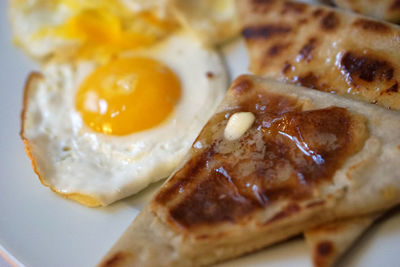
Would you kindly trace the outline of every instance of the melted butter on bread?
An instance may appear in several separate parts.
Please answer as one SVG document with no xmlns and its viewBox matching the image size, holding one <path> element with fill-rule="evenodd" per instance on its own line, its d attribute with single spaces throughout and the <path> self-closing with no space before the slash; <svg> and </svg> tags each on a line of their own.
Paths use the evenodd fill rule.
<svg viewBox="0 0 400 267">
<path fill-rule="evenodd" d="M 250 128 L 253 123 L 255 119 L 255 118 L 254 114 L 250 112 L 239 112 L 234 114 L 230 117 L 228 122 L 225 128 L 224 135 L 226 139 L 231 141 L 235 140 L 239 138 Z"/>
</svg>

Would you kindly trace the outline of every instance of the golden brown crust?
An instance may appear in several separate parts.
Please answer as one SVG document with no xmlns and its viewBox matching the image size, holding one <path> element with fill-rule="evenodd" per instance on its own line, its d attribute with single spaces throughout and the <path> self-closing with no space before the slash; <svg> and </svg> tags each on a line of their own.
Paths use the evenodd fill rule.
<svg viewBox="0 0 400 267">
<path fill-rule="evenodd" d="M 265 208 L 277 201 L 287 200 L 290 204 L 266 223 L 277 221 L 301 210 L 295 202 L 310 198 L 320 183 L 330 182 L 334 174 L 346 159 L 360 150 L 368 136 L 364 119 L 349 113 L 346 109 L 334 107 L 303 111 L 301 102 L 291 97 L 263 92 L 253 88 L 244 97 L 235 99 L 235 109 L 216 114 L 210 121 L 195 142 L 202 143 L 203 150 L 186 163 L 163 188 L 155 197 L 156 203 L 169 207 L 168 218 L 180 226 L 189 229 L 205 224 L 210 225 L 228 221 L 239 224 L 243 217 L 247 217 L 256 210 Z M 244 136 L 236 141 L 226 141 L 222 133 L 230 116 L 237 112 L 252 112 L 256 118 L 254 123 Z M 237 83 L 232 89 L 237 92 Z M 213 136 L 211 141 L 208 136 Z"/>
<path fill-rule="evenodd" d="M 350 13 L 344 13 L 332 8 L 274 0 L 264 1 L 243 0 L 238 2 L 242 24 L 242 34 L 246 41 L 250 57 L 250 70 L 255 74 L 279 79 L 307 87 L 323 91 L 336 93 L 356 98 L 392 109 L 400 109 L 400 64 L 400 53 L 400 27 Z"/>
<path fill-rule="evenodd" d="M 313 227 L 338 219 L 367 214 L 388 208 L 400 202 L 400 195 L 391 193 L 389 198 L 380 192 L 389 186 L 395 190 L 399 190 L 398 177 L 393 170 L 397 169 L 400 155 L 396 148 L 400 141 L 400 117 L 396 113 L 371 105 L 353 101 L 333 95 L 297 87 L 258 77 L 244 75 L 236 80 L 214 116 L 203 129 L 187 157 L 184 165 L 165 183 L 163 188 L 141 212 L 120 239 L 107 254 L 101 262 L 106 262 L 122 251 L 130 253 L 133 259 L 115 266 L 201 266 L 214 263 L 250 252 L 286 239 Z M 269 109 L 284 113 L 302 109 L 302 103 L 307 103 L 305 113 L 330 109 L 349 110 L 350 118 L 360 121 L 352 116 L 357 113 L 365 114 L 367 120 L 368 134 L 364 147 L 363 133 L 357 137 L 351 133 L 354 147 L 360 144 L 361 150 L 349 158 L 344 157 L 345 161 L 333 177 L 309 187 L 305 186 L 305 198 L 290 199 L 290 191 L 287 196 L 276 194 L 281 198 L 274 199 L 272 194 L 267 194 L 271 201 L 262 198 L 264 192 L 247 191 L 246 182 L 248 178 L 242 171 L 240 177 L 227 166 L 223 165 L 224 169 L 219 168 L 219 163 L 232 163 L 240 158 L 239 164 L 247 159 L 240 156 L 243 151 L 245 156 L 248 150 L 257 151 L 257 142 L 239 149 L 234 145 L 247 138 L 246 133 L 240 138 L 232 142 L 233 152 L 240 155 L 224 158 L 223 151 L 228 152 L 230 146 L 212 143 L 221 141 L 219 128 L 216 123 L 226 120 L 225 114 L 234 112 L 249 103 L 248 108 L 257 103 L 252 102 L 252 97 L 258 95 L 263 102 L 264 96 L 272 102 L 264 107 L 259 105 L 259 112 L 254 111 L 257 125 L 257 118 L 263 109 L 268 115 Z M 358 162 L 368 160 L 371 156 L 376 160 L 364 167 L 368 170 L 362 176 L 354 173 L 351 180 L 346 179 L 345 171 Z M 295 179 L 285 179 L 289 175 L 280 173 L 282 179 L 264 181 L 274 189 L 289 187 Z M 370 153 L 372 140 L 378 140 L 380 153 L 376 154 Z M 281 106 L 273 104 L 276 97 L 281 95 L 286 104 Z M 182 204 L 187 206 L 182 212 L 173 214 L 174 208 Z M 320 143 L 329 148 L 335 138 L 331 137 Z M 307 136 L 304 142 L 314 149 L 316 144 L 311 144 Z M 330 250 L 322 245 L 320 250 L 327 255 Z M 362 132 L 357 123 L 352 132 Z M 229 202 L 243 201 L 234 208 Z M 245 185 L 233 180 L 242 178 Z M 385 166 L 378 164 L 384 158 Z M 256 176 L 257 172 L 250 172 L 250 176 Z M 274 124 L 265 118 L 266 124 Z M 311 188 L 312 194 L 308 194 L 307 188 Z M 384 177 L 377 182 L 376 177 Z M 197 164 L 202 161 L 208 164 Z M 260 201 L 267 204 L 261 206 Z M 269 152 L 269 146 L 264 151 Z"/>
</svg>

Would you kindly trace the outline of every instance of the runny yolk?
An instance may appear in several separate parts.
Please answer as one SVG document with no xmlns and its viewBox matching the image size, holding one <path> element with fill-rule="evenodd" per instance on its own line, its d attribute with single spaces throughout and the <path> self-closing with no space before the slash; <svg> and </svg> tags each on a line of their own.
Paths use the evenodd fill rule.
<svg viewBox="0 0 400 267">
<path fill-rule="evenodd" d="M 92 129 L 97 132 L 115 135 L 125 135 L 151 128 L 160 124 L 173 112 L 175 104 L 179 101 L 181 93 L 180 81 L 170 68 L 155 60 L 142 57 L 117 59 L 109 63 L 98 68 L 84 80 L 76 95 L 76 108 L 81 114 L 83 121 Z"/>
</svg>

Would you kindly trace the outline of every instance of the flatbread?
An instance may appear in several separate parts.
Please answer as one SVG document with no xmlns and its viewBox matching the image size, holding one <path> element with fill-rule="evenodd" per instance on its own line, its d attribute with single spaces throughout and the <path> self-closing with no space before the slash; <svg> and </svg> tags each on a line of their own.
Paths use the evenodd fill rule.
<svg viewBox="0 0 400 267">
<path fill-rule="evenodd" d="M 318 267 L 332 266 L 337 262 L 340 257 L 348 251 L 356 240 L 363 234 L 379 216 L 380 215 L 374 214 L 372 215 L 368 214 L 366 215 L 345 220 L 334 221 L 328 224 L 325 224 L 319 227 L 315 227 L 310 230 L 304 232 L 305 238 L 311 251 L 313 266 Z"/>
<path fill-rule="evenodd" d="M 240 18 L 243 26 L 242 33 L 246 41 L 250 58 L 250 71 L 255 74 L 268 76 L 318 90 L 346 95 L 393 109 L 400 110 L 400 30 L 399 26 L 374 20 L 351 13 L 340 12 L 339 10 L 327 7 L 275 0 L 262 1 L 250 0 L 237 1 Z"/>
<path fill-rule="evenodd" d="M 346 9 L 369 16 L 376 17 L 374 18 L 385 20 L 396 23 L 400 23 L 400 0 L 329 0 L 333 3 L 339 7 Z"/>
<path fill-rule="evenodd" d="M 398 92 L 399 66 L 400 33 L 398 27 L 347 13 L 341 13 L 334 9 L 320 7 L 297 3 L 271 0 L 273 1 L 238 1 L 240 15 L 243 25 L 243 33 L 247 43 L 250 55 L 250 69 L 257 74 L 271 77 L 325 91 L 334 92 L 378 104 L 393 109 L 400 109 L 400 100 Z M 318 266 L 330 266 L 339 259 L 345 251 L 344 246 L 349 247 L 352 240 L 356 240 L 362 231 L 362 225 L 352 222 L 359 222 L 358 217 L 347 221 L 338 222 L 337 232 L 333 233 L 330 225 L 324 230 L 323 226 L 318 227 L 318 231 L 307 231 L 305 234 L 314 262 Z M 312 243 L 318 240 L 320 236 L 324 236 L 324 241 L 330 241 L 336 249 L 327 254 L 317 254 L 318 243 Z M 393 59 L 390 64 L 395 67 L 387 70 L 378 70 L 385 65 L 384 60 L 378 59 L 378 55 L 383 58 Z M 375 218 L 366 216 L 362 219 L 365 225 L 371 224 Z M 255 33 L 257 29 L 264 29 L 264 36 L 260 35 L 256 38 L 249 33 Z M 349 56 L 358 54 L 366 55 L 359 58 Z"/>
<path fill-rule="evenodd" d="M 153 199 L 141 212 L 101 262 L 99 266 L 200 266 L 214 263 L 250 252 L 289 238 L 315 226 L 339 219 L 379 212 L 400 203 L 400 171 L 398 163 L 400 159 L 400 113 L 334 95 L 298 87 L 254 76 L 244 75 L 236 79 L 216 113 L 205 126 L 194 143 L 182 166 L 167 181 Z M 240 138 L 230 141 L 224 137 L 224 130 L 231 115 L 238 112 L 252 112 L 255 117 L 254 123 Z"/>
</svg>

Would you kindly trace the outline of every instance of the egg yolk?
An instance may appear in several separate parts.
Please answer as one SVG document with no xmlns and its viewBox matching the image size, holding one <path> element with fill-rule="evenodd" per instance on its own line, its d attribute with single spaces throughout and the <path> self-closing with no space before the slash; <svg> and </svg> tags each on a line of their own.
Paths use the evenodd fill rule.
<svg viewBox="0 0 400 267">
<path fill-rule="evenodd" d="M 76 95 L 76 108 L 80 113 L 83 120 L 90 128 L 97 132 L 114 135 L 125 135 L 144 130 L 157 126 L 169 117 L 173 111 L 176 104 L 179 100 L 181 93 L 181 86 L 179 80 L 172 70 L 163 64 L 153 59 L 141 57 L 117 59 L 98 68 L 84 80 Z"/>
<path fill-rule="evenodd" d="M 124 6 L 117 4 L 117 1 L 103 2 L 97 2 L 90 5 L 88 1 L 82 3 L 71 1 L 67 5 L 75 14 L 63 23 L 56 26 L 44 27 L 33 35 L 33 39 L 51 36 L 55 36 L 70 40 L 75 40 L 80 41 L 74 57 L 81 58 L 106 57 L 123 50 L 149 46 L 153 44 L 166 36 L 176 28 L 176 24 L 171 20 L 158 18 L 155 14 L 149 11 L 145 11 L 137 13 L 129 13 Z"/>
</svg>

